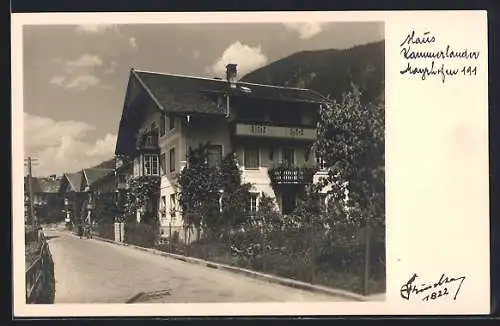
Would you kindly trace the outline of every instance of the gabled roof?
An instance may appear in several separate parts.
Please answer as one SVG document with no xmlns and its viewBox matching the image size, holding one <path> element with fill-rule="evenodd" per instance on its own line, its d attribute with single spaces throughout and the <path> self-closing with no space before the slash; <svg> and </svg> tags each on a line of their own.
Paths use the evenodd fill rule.
<svg viewBox="0 0 500 326">
<path fill-rule="evenodd" d="M 321 103 L 325 101 L 325 98 L 317 92 L 309 89 L 275 86 L 243 82 L 236 82 L 236 88 L 231 88 L 226 80 L 211 78 L 207 78 L 150 72 L 136 70 L 132 70 L 132 74 L 138 76 L 141 83 L 151 94 L 165 111 L 182 112 L 186 112 L 198 109 L 197 106 L 202 104 L 202 113 L 224 114 L 223 108 L 217 108 L 217 103 L 211 101 L 207 95 L 224 94 L 228 94 L 232 96 L 276 100 L 315 103 Z"/>
<path fill-rule="evenodd" d="M 68 180 L 70 191 L 79 192 L 80 192 L 80 187 L 82 179 L 83 176 L 81 171 L 74 173 L 66 173 L 62 176 L 64 177 Z"/>
<path fill-rule="evenodd" d="M 224 116 L 226 112 L 225 105 L 219 106 L 217 102 L 220 95 L 227 94 L 231 97 L 247 98 L 308 103 L 322 103 L 327 99 L 315 91 L 307 89 L 267 85 L 243 82 L 236 82 L 236 87 L 232 88 L 228 81 L 219 79 L 188 76 L 151 72 L 131 69 L 128 82 L 115 151 L 115 154 L 126 154 L 134 151 L 135 137 L 145 107 L 152 104 L 157 109 L 168 114 L 187 115 L 203 115 Z"/>
<path fill-rule="evenodd" d="M 83 169 L 83 173 L 87 186 L 91 186 L 109 174 L 114 172 L 114 169 L 95 168 L 91 168 L 89 169 Z"/>
</svg>

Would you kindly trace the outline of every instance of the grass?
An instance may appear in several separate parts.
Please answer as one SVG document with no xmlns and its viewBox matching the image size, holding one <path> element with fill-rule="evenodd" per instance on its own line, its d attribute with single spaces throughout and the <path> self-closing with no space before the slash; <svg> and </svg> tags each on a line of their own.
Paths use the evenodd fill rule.
<svg viewBox="0 0 500 326">
<path fill-rule="evenodd" d="M 187 245 L 179 243 L 166 244 L 158 244 L 154 245 L 150 235 L 150 230 L 138 227 L 131 227 L 126 242 L 145 247 L 158 249 L 162 251 L 210 261 L 247 269 L 282 277 L 348 291 L 360 294 L 364 294 L 363 278 L 364 266 L 363 248 L 358 245 L 347 246 L 335 246 L 330 244 L 329 250 L 322 255 L 317 257 L 313 280 L 313 270 L 307 250 L 303 251 L 303 244 L 294 243 L 290 249 L 276 252 L 268 252 L 263 257 L 256 252 L 256 256 L 239 255 L 232 251 L 228 242 L 219 240 L 205 238 Z M 372 251 L 373 255 L 370 267 L 371 276 L 368 280 L 368 295 L 385 293 L 385 268 L 383 262 L 378 259 L 374 259 L 381 250 L 385 250 L 385 246 L 373 246 Z"/>
<path fill-rule="evenodd" d="M 288 259 L 285 257 L 270 256 L 265 259 L 265 266 L 263 266 L 261 259 L 257 259 L 253 262 L 245 261 L 231 254 L 228 246 L 220 243 L 208 244 L 199 244 L 194 243 L 186 247 L 178 246 L 171 248 L 168 244 L 155 246 L 156 249 L 166 252 L 174 253 L 207 260 L 214 262 L 257 271 L 281 277 L 289 278 L 299 281 L 312 283 L 311 276 L 311 267 L 306 261 L 299 259 Z M 331 267 L 327 267 L 316 271 L 314 284 L 348 291 L 360 294 L 363 294 L 363 283 L 362 274 L 347 271 L 337 270 Z M 385 293 L 385 277 L 379 278 L 372 278 L 368 280 L 368 295 Z"/>
</svg>

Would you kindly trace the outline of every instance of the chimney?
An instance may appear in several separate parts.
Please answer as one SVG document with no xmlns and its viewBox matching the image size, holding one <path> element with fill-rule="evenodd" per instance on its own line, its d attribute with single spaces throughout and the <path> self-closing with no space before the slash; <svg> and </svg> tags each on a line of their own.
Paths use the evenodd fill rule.
<svg viewBox="0 0 500 326">
<path fill-rule="evenodd" d="M 238 64 L 227 64 L 226 67 L 226 77 L 232 89 L 236 87 L 237 65 Z"/>
</svg>

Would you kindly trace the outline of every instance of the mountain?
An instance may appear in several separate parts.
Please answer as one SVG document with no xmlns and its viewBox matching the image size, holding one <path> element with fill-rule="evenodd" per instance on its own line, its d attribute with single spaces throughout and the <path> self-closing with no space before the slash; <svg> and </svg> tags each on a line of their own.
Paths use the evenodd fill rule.
<svg viewBox="0 0 500 326">
<path fill-rule="evenodd" d="M 115 167 L 115 158 L 112 158 L 108 160 L 100 163 L 100 164 L 97 165 L 90 168 L 95 168 L 110 169 L 114 169 Z"/>
<path fill-rule="evenodd" d="M 351 82 L 355 84 L 362 93 L 362 99 L 365 103 L 384 98 L 385 80 L 385 40 L 353 47 L 345 50 L 331 49 L 298 52 L 253 71 L 242 77 L 241 81 L 256 83 L 312 89 L 332 98 L 339 99 L 345 91 L 351 90 Z"/>
</svg>

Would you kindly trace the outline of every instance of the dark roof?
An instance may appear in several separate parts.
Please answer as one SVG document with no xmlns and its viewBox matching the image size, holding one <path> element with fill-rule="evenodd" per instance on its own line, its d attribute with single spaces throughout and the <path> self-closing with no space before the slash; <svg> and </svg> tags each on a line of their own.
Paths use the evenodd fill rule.
<svg viewBox="0 0 500 326">
<path fill-rule="evenodd" d="M 92 168 L 88 169 L 84 169 L 83 172 L 87 182 L 87 186 L 91 186 L 98 181 L 109 174 L 115 171 L 113 170 L 115 169 Z"/>
<path fill-rule="evenodd" d="M 79 192 L 80 190 L 81 183 L 82 179 L 83 176 L 81 171 L 74 173 L 68 173 L 64 174 L 64 178 L 65 176 L 68 181 L 70 186 L 71 191 Z"/>
<path fill-rule="evenodd" d="M 34 193 L 58 193 L 60 188 L 61 183 L 61 179 L 59 178 L 54 179 L 50 178 L 34 177 L 32 180 L 32 188 Z"/>
<path fill-rule="evenodd" d="M 200 114 L 225 115 L 224 109 L 218 107 L 216 102 L 209 98 L 207 93 L 200 92 L 203 90 L 212 89 L 219 83 L 213 84 L 211 80 L 207 79 L 192 78 L 138 71 L 131 72 L 139 77 L 139 81 L 160 108 L 170 113 L 195 114 Z"/>
<path fill-rule="evenodd" d="M 226 80 L 205 78 L 161 73 L 132 70 L 132 73 L 139 77 L 141 84 L 151 93 L 163 110 L 182 113 L 195 113 L 224 114 L 224 108 L 218 108 L 216 102 L 210 99 L 209 95 L 222 94 L 228 93 L 233 96 L 252 98 L 289 101 L 313 103 L 321 103 L 325 101 L 325 97 L 315 91 L 308 89 L 285 87 L 242 82 L 236 82 L 237 88 L 231 88 Z"/>
<path fill-rule="evenodd" d="M 224 105 L 219 107 L 217 102 L 220 94 L 228 94 L 233 97 L 248 98 L 267 100 L 287 101 L 307 103 L 322 103 L 327 99 L 314 90 L 258 84 L 243 82 L 236 82 L 236 88 L 231 88 L 229 82 L 225 80 L 168 74 L 131 69 L 125 97 L 125 101 L 119 126 L 118 136 L 114 154 L 127 154 L 135 151 L 135 135 L 144 111 L 140 109 L 152 103 L 161 111 L 171 114 L 185 115 L 192 114 L 223 116 L 227 113 Z"/>
</svg>

